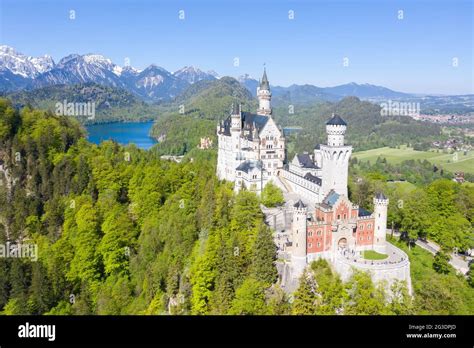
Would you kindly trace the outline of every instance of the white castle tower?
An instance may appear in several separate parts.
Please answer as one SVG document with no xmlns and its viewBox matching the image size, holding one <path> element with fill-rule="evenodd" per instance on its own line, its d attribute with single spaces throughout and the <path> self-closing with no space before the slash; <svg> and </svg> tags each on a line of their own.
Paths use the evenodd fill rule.
<svg viewBox="0 0 474 348">
<path fill-rule="evenodd" d="M 381 253 L 386 254 L 386 235 L 387 215 L 387 211 L 389 200 L 383 193 L 377 193 L 373 200 L 374 206 L 374 213 L 375 218 L 374 229 L 374 250 Z"/>
<path fill-rule="evenodd" d="M 352 151 L 352 146 L 344 146 L 344 137 L 347 125 L 345 121 L 339 116 L 333 114 L 332 118 L 326 123 L 327 141 L 327 145 L 321 145 L 320 150 L 322 157 L 322 180 L 321 193 L 323 198 L 333 189 L 336 193 L 347 196 L 348 168 L 349 161 Z"/>
<path fill-rule="evenodd" d="M 260 85 L 257 89 L 257 97 L 259 101 L 259 107 L 257 111 L 257 114 L 270 116 L 272 112 L 271 105 L 271 95 L 269 83 L 266 73 L 266 69 L 264 69 L 264 71 L 262 79 L 260 83 Z"/>
<path fill-rule="evenodd" d="M 302 273 L 307 263 L 306 257 L 307 253 L 307 209 L 305 204 L 299 199 L 293 206 L 292 213 L 292 250 L 291 257 L 293 268 L 293 273 L 295 277 L 299 277 Z"/>
</svg>

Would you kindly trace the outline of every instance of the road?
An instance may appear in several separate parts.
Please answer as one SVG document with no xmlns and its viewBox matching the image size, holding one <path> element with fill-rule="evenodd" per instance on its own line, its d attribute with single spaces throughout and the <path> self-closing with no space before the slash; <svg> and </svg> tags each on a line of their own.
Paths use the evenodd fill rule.
<svg viewBox="0 0 474 348">
<path fill-rule="evenodd" d="M 451 258 L 449 262 L 455 269 L 465 275 L 469 272 L 469 265 L 467 261 L 462 257 L 455 253 L 451 253 L 450 256 Z M 426 242 L 420 239 L 418 239 L 415 244 L 434 255 L 440 250 L 440 246 L 433 242 L 428 240 Z M 401 233 L 394 231 L 392 235 L 399 237 Z M 387 228 L 387 230 L 390 235 L 391 230 Z"/>
</svg>

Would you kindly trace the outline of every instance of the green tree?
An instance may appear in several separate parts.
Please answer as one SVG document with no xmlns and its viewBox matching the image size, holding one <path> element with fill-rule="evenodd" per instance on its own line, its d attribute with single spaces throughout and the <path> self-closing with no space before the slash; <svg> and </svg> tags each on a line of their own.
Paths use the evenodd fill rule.
<svg viewBox="0 0 474 348">
<path fill-rule="evenodd" d="M 405 281 L 396 280 L 391 287 L 391 297 L 389 303 L 390 310 L 393 314 L 398 315 L 407 315 L 414 314 L 414 307 L 412 297 L 410 295 Z"/>
<path fill-rule="evenodd" d="M 312 272 L 305 270 L 299 280 L 299 286 L 297 290 L 293 293 L 292 313 L 296 315 L 311 315 L 316 314 L 316 305 L 317 299 L 315 289 L 316 286 L 314 281 Z"/>
<path fill-rule="evenodd" d="M 267 310 L 266 306 L 265 297 L 265 285 L 261 282 L 252 278 L 247 278 L 242 284 L 236 291 L 236 295 L 234 301 L 233 299 L 231 310 L 230 308 L 229 314 L 240 315 L 260 315 L 265 314 Z"/>
<path fill-rule="evenodd" d="M 281 189 L 271 182 L 270 182 L 265 185 L 261 195 L 262 203 L 267 207 L 275 207 L 283 204 L 284 202 L 284 198 Z"/>
<path fill-rule="evenodd" d="M 446 274 L 450 272 L 452 268 L 451 267 L 449 263 L 450 257 L 450 256 L 445 253 L 441 251 L 438 251 L 434 258 L 433 267 L 435 271 L 441 274 Z"/>
<path fill-rule="evenodd" d="M 382 284 L 375 286 L 372 281 L 370 275 L 364 272 L 355 272 L 351 277 L 346 286 L 348 297 L 344 305 L 344 314 L 351 315 L 369 315 L 390 314 L 389 310 L 386 304 L 386 299 Z"/>
<path fill-rule="evenodd" d="M 276 257 L 276 246 L 274 242 L 271 229 L 262 223 L 261 223 L 259 227 L 254 247 L 252 265 L 252 274 L 254 278 L 267 284 L 271 284 L 275 282 L 278 276 L 277 270 L 275 265 Z"/>
<path fill-rule="evenodd" d="M 314 275 L 316 298 L 316 306 L 315 310 L 316 314 L 333 315 L 337 314 L 341 311 L 345 294 L 343 285 L 338 275 L 333 272 L 327 261 L 323 259 L 319 259 L 311 264 L 311 269 Z"/>
</svg>

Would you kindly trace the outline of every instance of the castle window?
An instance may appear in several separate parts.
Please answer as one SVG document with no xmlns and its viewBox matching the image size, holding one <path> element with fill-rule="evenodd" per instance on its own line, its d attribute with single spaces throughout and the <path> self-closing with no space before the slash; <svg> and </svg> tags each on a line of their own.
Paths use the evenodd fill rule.
<svg viewBox="0 0 474 348">
<path fill-rule="evenodd" d="M 368 229 L 369 229 L 373 226 L 370 224 L 367 225 Z"/>
<path fill-rule="evenodd" d="M 298 243 L 296 243 L 296 247 L 298 247 Z"/>
<path fill-rule="evenodd" d="M 381 214 L 379 212 L 378 216 L 380 219 Z"/>
<path fill-rule="evenodd" d="M 338 213 L 337 218 L 339 221 L 340 219 L 340 215 Z"/>
<path fill-rule="evenodd" d="M 319 241 L 317 244 L 317 247 L 321 247 L 319 246 L 321 245 Z"/>
<path fill-rule="evenodd" d="M 346 219 L 346 214 L 344 214 L 344 219 Z"/>
<path fill-rule="evenodd" d="M 359 225 L 359 228 L 362 232 L 364 228 L 364 225 Z"/>
<path fill-rule="evenodd" d="M 360 237 L 360 241 L 364 240 L 363 239 L 363 237 Z"/>
<path fill-rule="evenodd" d="M 310 242 L 308 245 L 308 248 L 311 248 L 312 246 L 312 244 Z"/>
<path fill-rule="evenodd" d="M 317 233 L 318 236 L 322 235 L 321 234 L 321 230 L 318 230 Z"/>
<path fill-rule="evenodd" d="M 378 226 L 378 230 L 380 230 L 380 226 Z"/>
<path fill-rule="evenodd" d="M 368 236 L 367 239 L 368 240 L 370 241 L 370 236 Z"/>
</svg>

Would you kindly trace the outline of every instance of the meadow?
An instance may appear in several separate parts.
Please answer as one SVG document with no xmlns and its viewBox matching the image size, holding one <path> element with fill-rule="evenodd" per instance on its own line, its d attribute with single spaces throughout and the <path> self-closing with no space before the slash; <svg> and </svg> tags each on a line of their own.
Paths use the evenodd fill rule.
<svg viewBox="0 0 474 348">
<path fill-rule="evenodd" d="M 436 152 L 436 150 L 424 151 L 417 151 L 407 147 L 395 148 L 383 147 L 354 153 L 353 156 L 359 160 L 364 161 L 370 161 L 371 163 L 375 163 L 378 157 L 386 158 L 389 163 L 396 164 L 400 163 L 406 160 L 426 160 L 442 168 L 451 172 L 461 171 L 474 174 L 474 151 L 469 151 L 465 156 L 463 151 L 459 151 L 450 153 Z"/>
</svg>

